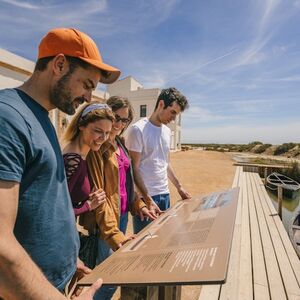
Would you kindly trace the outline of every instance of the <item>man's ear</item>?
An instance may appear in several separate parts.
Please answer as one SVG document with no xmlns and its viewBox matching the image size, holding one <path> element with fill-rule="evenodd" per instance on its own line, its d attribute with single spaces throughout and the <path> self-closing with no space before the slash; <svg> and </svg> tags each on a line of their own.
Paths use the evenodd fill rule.
<svg viewBox="0 0 300 300">
<path fill-rule="evenodd" d="M 59 54 L 55 56 L 53 60 L 53 70 L 56 75 L 60 76 L 66 72 L 67 65 L 67 61 L 65 55 L 61 54 Z"/>
<path fill-rule="evenodd" d="M 161 110 L 164 109 L 165 103 L 164 105 L 164 100 L 160 99 L 162 100 L 159 100 L 159 102 L 158 106 Z"/>
</svg>

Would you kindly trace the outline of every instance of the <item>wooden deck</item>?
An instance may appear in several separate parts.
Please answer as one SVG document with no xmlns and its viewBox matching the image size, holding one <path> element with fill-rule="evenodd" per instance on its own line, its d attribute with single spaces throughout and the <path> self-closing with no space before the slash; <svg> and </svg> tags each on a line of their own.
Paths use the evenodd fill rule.
<svg viewBox="0 0 300 300">
<path fill-rule="evenodd" d="M 300 299 L 300 262 L 296 254 L 285 229 L 267 193 L 258 173 L 244 172 L 242 167 L 238 166 L 232 187 L 240 186 L 240 191 L 235 226 L 227 279 L 226 283 L 221 285 L 210 285 L 202 286 L 200 295 L 198 300 L 203 300 L 228 299 L 232 300 L 267 299 L 276 299 L 280 300 L 289 299 Z"/>
</svg>

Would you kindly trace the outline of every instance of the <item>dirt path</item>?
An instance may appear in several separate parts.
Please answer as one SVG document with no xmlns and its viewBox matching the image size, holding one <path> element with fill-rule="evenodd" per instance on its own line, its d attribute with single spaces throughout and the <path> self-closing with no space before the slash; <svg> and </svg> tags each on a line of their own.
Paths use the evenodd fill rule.
<svg viewBox="0 0 300 300">
<path fill-rule="evenodd" d="M 233 166 L 233 162 L 230 155 L 219 152 L 205 151 L 191 150 L 191 151 L 171 153 L 171 164 L 177 176 L 186 190 L 193 196 L 203 194 L 230 187 L 232 183 L 235 169 Z M 170 183 L 170 189 L 171 197 L 173 204 L 179 198 L 175 188 Z"/>
</svg>

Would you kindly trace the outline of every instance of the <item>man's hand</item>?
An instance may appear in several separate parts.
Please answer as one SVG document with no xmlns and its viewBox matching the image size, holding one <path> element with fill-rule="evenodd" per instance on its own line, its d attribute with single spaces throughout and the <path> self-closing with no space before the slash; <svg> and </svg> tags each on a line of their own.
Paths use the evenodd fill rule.
<svg viewBox="0 0 300 300">
<path fill-rule="evenodd" d="M 139 214 L 141 221 L 144 221 L 145 218 L 152 221 L 156 219 L 157 219 L 157 215 L 148 209 L 147 206 L 142 207 L 139 211 Z"/>
<path fill-rule="evenodd" d="M 92 270 L 86 266 L 84 264 L 78 257 L 77 260 L 77 267 L 76 272 L 73 277 L 69 286 L 69 294 L 71 291 L 73 286 L 77 284 L 78 281 L 86 275 L 90 273 L 91 273 Z M 76 286 L 72 295 L 71 299 L 73 299 L 75 297 L 80 295 L 83 289 L 83 287 L 78 287 Z"/>
<path fill-rule="evenodd" d="M 191 195 L 181 187 L 177 189 L 178 192 L 182 199 L 183 200 L 190 199 L 191 197 Z"/>
<path fill-rule="evenodd" d="M 157 217 L 163 213 L 153 199 L 149 196 L 148 195 L 145 202 L 148 208 L 148 209 L 152 215 L 155 215 Z"/>
<path fill-rule="evenodd" d="M 71 299 L 76 300 L 93 300 L 93 297 L 96 292 L 102 285 L 102 279 L 98 279 L 92 286 L 87 289 L 86 287 L 84 293 L 81 293 L 83 294 L 79 296 L 75 295 L 71 297 Z"/>
<path fill-rule="evenodd" d="M 81 261 L 78 257 L 77 259 L 77 269 L 76 274 L 79 274 L 80 279 L 84 277 L 84 275 L 91 273 L 92 270 L 86 266 L 84 265 L 83 261 Z"/>
</svg>

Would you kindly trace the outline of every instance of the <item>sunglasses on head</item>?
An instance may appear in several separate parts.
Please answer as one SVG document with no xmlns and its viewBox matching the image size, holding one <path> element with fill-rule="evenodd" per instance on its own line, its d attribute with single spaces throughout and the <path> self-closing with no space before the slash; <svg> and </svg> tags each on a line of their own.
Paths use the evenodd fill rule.
<svg viewBox="0 0 300 300">
<path fill-rule="evenodd" d="M 115 114 L 115 121 L 117 124 L 120 120 L 124 126 L 125 125 L 129 123 L 131 121 L 127 118 L 122 118 L 117 114 Z"/>
</svg>

